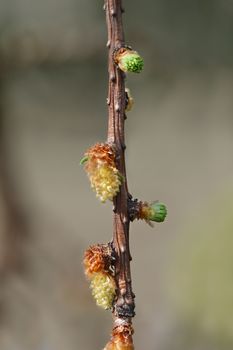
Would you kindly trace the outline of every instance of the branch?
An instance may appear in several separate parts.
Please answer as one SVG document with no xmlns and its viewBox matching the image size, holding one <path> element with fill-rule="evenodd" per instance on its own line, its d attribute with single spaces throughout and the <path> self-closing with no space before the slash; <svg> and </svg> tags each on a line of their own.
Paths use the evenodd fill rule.
<svg viewBox="0 0 233 350">
<path fill-rule="evenodd" d="M 132 319 L 135 314 L 134 294 L 132 290 L 131 281 L 130 262 L 131 258 L 129 246 L 129 233 L 130 221 L 137 219 L 143 219 L 152 226 L 151 221 L 162 222 L 166 215 L 166 208 L 163 203 L 155 202 L 151 204 L 133 199 L 128 190 L 125 161 L 125 133 L 124 126 L 126 117 L 124 113 L 132 108 L 133 100 L 129 90 L 125 88 L 125 72 L 139 73 L 143 67 L 143 61 L 139 54 L 130 47 L 125 45 L 122 18 L 123 8 L 120 0 L 105 0 L 105 6 L 108 35 L 107 47 L 109 51 L 108 58 L 109 85 L 107 102 L 108 106 L 108 132 L 107 143 L 97 143 L 86 152 L 80 163 L 84 164 L 93 189 L 102 202 L 109 200 L 113 201 L 113 239 L 111 243 L 92 246 L 85 252 L 84 263 L 86 276 L 90 279 L 92 292 L 97 304 L 105 309 L 112 309 L 114 319 L 114 323 L 111 340 L 106 346 L 104 350 L 134 350 L 132 336 L 133 332 Z"/>
<path fill-rule="evenodd" d="M 117 196 L 114 199 L 113 247 L 116 253 L 116 262 L 115 264 L 116 274 L 115 278 L 117 287 L 117 296 L 114 308 L 115 315 L 120 318 L 128 317 L 130 318 L 134 316 L 134 295 L 132 292 L 130 266 L 129 237 L 129 221 L 127 204 L 129 195 L 128 194 L 126 173 L 125 166 L 125 142 L 124 129 L 126 101 L 125 94 L 125 76 L 124 72 L 120 70 L 114 62 L 114 52 L 125 45 L 122 21 L 122 10 L 121 1 L 107 0 L 105 5 L 108 33 L 108 41 L 107 45 L 109 49 L 108 69 L 109 73 L 109 78 L 108 107 L 109 112 L 108 135 L 108 142 L 113 144 L 116 150 L 117 158 L 117 167 L 119 171 L 124 177 L 124 181 Z"/>
</svg>

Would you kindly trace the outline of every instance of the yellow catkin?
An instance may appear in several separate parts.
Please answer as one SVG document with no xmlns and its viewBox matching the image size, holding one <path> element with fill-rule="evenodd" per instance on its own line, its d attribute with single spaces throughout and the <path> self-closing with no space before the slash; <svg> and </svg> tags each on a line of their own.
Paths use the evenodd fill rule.
<svg viewBox="0 0 233 350">
<path fill-rule="evenodd" d="M 119 191 L 119 188 L 121 184 L 121 180 L 117 169 L 113 167 L 109 167 L 108 165 L 104 165 L 102 166 L 100 165 L 92 172 L 89 175 L 91 186 L 96 192 L 97 197 L 103 202 L 106 202 L 106 200 L 110 200 L 112 201 Z"/>
<path fill-rule="evenodd" d="M 88 158 L 85 165 L 85 169 L 87 173 L 90 180 L 91 186 L 95 191 L 97 196 L 102 202 L 106 202 L 106 200 L 112 201 L 119 191 L 123 178 L 116 167 L 115 160 L 115 154 L 111 146 L 107 144 L 96 144 L 86 152 L 85 156 Z"/>
<path fill-rule="evenodd" d="M 93 278 L 92 278 L 90 287 L 92 290 L 92 294 L 95 300 L 97 305 L 105 309 L 110 309 L 112 306 L 115 295 L 115 282 L 113 278 L 109 275 L 104 273 L 96 273 Z"/>
</svg>

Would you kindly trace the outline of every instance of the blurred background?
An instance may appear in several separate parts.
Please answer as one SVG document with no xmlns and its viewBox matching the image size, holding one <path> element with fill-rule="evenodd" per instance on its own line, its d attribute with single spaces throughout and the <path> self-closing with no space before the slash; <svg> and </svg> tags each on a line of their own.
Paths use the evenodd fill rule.
<svg viewBox="0 0 233 350">
<path fill-rule="evenodd" d="M 83 251 L 91 244 L 110 241 L 112 233 L 111 203 L 102 205 L 97 201 L 79 161 L 86 149 L 96 142 L 105 140 L 107 127 L 106 97 L 107 93 L 107 63 L 105 19 L 101 1 L 71 0 L 12 1 L 2 0 L 0 6 L 0 350 L 89 350 L 102 349 L 108 340 L 112 323 L 111 314 L 96 307 L 83 273 L 82 264 Z M 233 2 L 229 0 L 135 0 L 126 2 L 124 19 L 126 39 L 145 58 L 145 70 L 138 76 L 128 76 L 127 85 L 135 99 L 135 105 L 126 122 L 127 144 L 127 168 L 130 191 L 136 197 L 149 202 L 158 199 L 168 205 L 168 217 L 165 223 L 152 229 L 144 223 L 134 222 L 131 227 L 131 239 L 133 288 L 136 295 L 135 348 L 151 350 L 227 350 L 233 348 L 233 214 L 233 159 L 233 64 Z"/>
</svg>

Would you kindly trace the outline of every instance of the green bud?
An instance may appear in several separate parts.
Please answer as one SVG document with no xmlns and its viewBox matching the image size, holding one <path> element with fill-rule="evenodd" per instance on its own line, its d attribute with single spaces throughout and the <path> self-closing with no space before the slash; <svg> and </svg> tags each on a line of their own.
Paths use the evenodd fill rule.
<svg viewBox="0 0 233 350">
<path fill-rule="evenodd" d="M 155 202 L 150 205 L 149 215 L 148 219 L 152 221 L 159 222 L 163 222 L 165 219 L 167 214 L 167 210 L 166 205 L 160 202 Z"/>
<path fill-rule="evenodd" d="M 118 65 L 121 70 L 125 72 L 141 73 L 139 72 L 141 72 L 143 68 L 144 62 L 142 58 L 136 51 L 128 50 L 118 56 Z"/>
<path fill-rule="evenodd" d="M 80 165 L 83 165 L 87 160 L 88 162 L 88 156 L 84 156 L 80 161 Z"/>
</svg>

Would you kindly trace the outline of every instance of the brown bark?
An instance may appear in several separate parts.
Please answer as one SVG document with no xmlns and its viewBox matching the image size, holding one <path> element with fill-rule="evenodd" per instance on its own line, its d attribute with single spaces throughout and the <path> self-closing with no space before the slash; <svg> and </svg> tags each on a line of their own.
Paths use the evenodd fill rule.
<svg viewBox="0 0 233 350">
<path fill-rule="evenodd" d="M 130 223 L 128 211 L 128 200 L 130 196 L 128 192 L 125 162 L 125 134 L 124 130 L 126 101 L 125 88 L 125 74 L 118 68 L 114 62 L 113 55 L 116 50 L 125 45 L 122 18 L 123 9 L 121 0 L 105 0 L 105 6 L 108 34 L 108 39 L 107 46 L 109 50 L 108 62 L 109 80 L 109 88 L 107 101 L 109 114 L 108 129 L 108 142 L 115 148 L 117 157 L 117 165 L 118 169 L 125 179 L 117 196 L 114 200 L 113 231 L 113 248 L 116 256 L 115 269 L 116 273 L 115 275 L 117 290 L 116 300 L 114 304 L 114 314 L 116 318 L 116 324 L 120 319 L 125 320 L 130 323 L 131 319 L 134 315 L 134 295 L 132 291 L 131 281 L 130 262 L 131 258 L 129 248 L 129 227 Z"/>
</svg>

